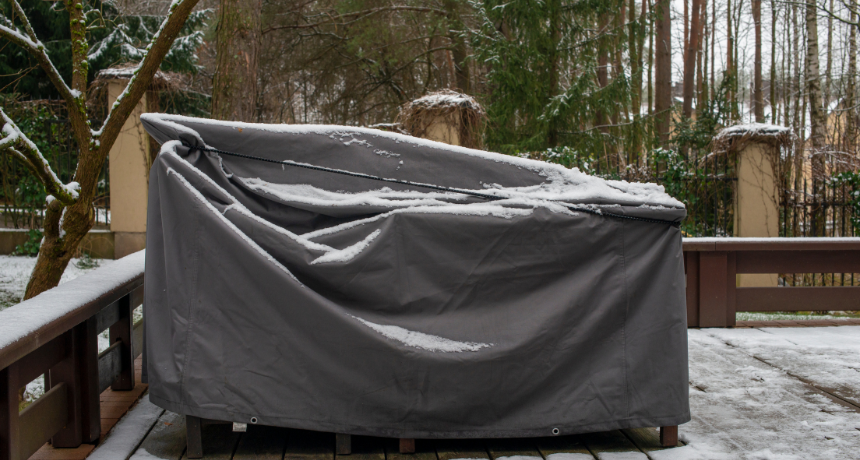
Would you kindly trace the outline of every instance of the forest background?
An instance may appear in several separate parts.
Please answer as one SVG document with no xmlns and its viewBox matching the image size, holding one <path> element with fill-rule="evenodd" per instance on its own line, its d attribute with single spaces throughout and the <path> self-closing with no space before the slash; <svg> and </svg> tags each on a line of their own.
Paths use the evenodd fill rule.
<svg viewBox="0 0 860 460">
<path fill-rule="evenodd" d="M 691 214 L 705 217 L 690 221 L 685 228 L 690 234 L 731 234 L 731 160 L 714 156 L 712 140 L 722 127 L 760 121 L 789 127 L 796 136 L 792 145 L 781 148 L 781 179 L 791 190 L 801 189 L 813 195 L 857 183 L 857 60 L 858 0 L 377 0 L 201 0 L 161 67 L 172 83 L 159 95 L 158 110 L 207 117 L 269 123 L 319 123 L 365 126 L 393 122 L 404 104 L 430 92 L 449 87 L 475 97 L 486 110 L 483 144 L 486 149 L 559 163 L 608 178 L 657 181 L 687 204 Z M 63 145 L 63 112 L 58 95 L 29 55 L 0 38 L 0 101 L 33 135 L 62 177 L 70 175 L 75 148 Z M 90 0 L 89 82 L 97 82 L 100 70 L 139 61 L 152 34 L 169 9 L 169 1 Z M 64 77 L 72 71 L 63 53 L 70 45 L 68 15 L 61 2 L 21 1 Z M 8 156 L 0 159 L 5 207 L 23 209 L 44 203 L 45 190 Z M 105 107 L 92 97 L 87 110 L 93 120 L 104 116 Z M 29 214 L 13 225 L 38 227 L 38 212 Z M 840 199 L 857 210 L 857 193 L 851 188 Z M 6 0 L 0 0 L 0 10 L 13 18 Z"/>
</svg>

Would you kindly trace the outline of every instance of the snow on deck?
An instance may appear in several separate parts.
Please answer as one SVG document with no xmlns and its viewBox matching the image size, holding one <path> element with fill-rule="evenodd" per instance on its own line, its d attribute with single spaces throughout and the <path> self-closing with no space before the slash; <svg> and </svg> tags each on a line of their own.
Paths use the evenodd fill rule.
<svg viewBox="0 0 860 460">
<path fill-rule="evenodd" d="M 693 420 L 678 429 L 684 446 L 663 450 L 656 445 L 656 431 L 651 429 L 625 430 L 576 436 L 514 440 L 417 441 L 421 460 L 450 460 L 463 457 L 482 459 L 509 457 L 526 457 L 536 460 L 613 459 L 664 460 L 724 459 L 729 460 L 830 460 L 857 459 L 860 451 L 860 325 L 816 328 L 689 329 L 690 398 Z M 93 458 L 118 458 L 179 460 L 185 449 L 184 417 L 162 411 L 143 400 L 93 454 Z M 208 456 L 230 459 L 253 458 L 261 450 L 279 453 L 269 458 L 310 459 L 322 454 L 334 459 L 333 436 L 285 429 L 269 429 L 249 425 L 247 434 L 231 433 L 229 424 L 204 427 L 204 454 Z M 366 438 L 364 448 L 380 452 L 373 459 L 385 460 L 404 459 L 389 448 L 382 453 L 387 441 L 379 438 Z M 370 458 L 356 452 L 360 458 Z"/>
</svg>

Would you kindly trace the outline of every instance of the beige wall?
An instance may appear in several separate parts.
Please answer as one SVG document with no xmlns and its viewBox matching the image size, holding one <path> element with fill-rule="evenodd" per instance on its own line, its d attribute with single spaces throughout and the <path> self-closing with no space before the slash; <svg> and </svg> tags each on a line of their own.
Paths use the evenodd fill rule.
<svg viewBox="0 0 860 460">
<path fill-rule="evenodd" d="M 454 122 L 450 123 L 446 121 L 446 117 L 442 116 L 436 117 L 427 128 L 423 137 L 427 139 L 444 143 L 451 145 L 460 145 L 459 132 L 459 114 L 455 114 L 451 117 L 447 117 L 454 120 Z"/>
<path fill-rule="evenodd" d="M 751 142 L 738 155 L 737 174 L 738 178 L 735 196 L 734 219 L 734 236 L 743 237 L 779 237 L 779 208 L 776 181 L 768 147 L 764 144 Z M 747 274 L 738 276 L 738 287 L 764 287 L 777 285 L 777 274 Z"/>
<path fill-rule="evenodd" d="M 139 116 L 146 111 L 146 101 L 143 97 L 125 123 L 116 141 L 110 151 L 109 161 L 110 169 L 110 189 L 111 231 L 117 232 L 116 251 L 117 258 L 145 247 L 146 218 L 147 206 L 149 142 Z M 117 79 L 108 83 L 108 102 L 111 106 L 129 81 Z M 120 244 L 121 240 L 129 244 Z M 125 234 L 120 238 L 119 233 Z"/>
</svg>

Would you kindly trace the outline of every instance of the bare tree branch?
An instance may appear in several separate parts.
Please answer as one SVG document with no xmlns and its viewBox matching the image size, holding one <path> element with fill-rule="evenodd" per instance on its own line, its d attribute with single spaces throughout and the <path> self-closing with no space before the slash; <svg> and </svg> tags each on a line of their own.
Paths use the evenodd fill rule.
<svg viewBox="0 0 860 460">
<path fill-rule="evenodd" d="M 164 58 L 181 30 L 186 20 L 199 0 L 181 0 L 172 4 L 167 17 L 147 47 L 147 54 L 135 70 L 127 86 L 114 103 L 101 129 L 93 132 L 93 136 L 99 141 L 102 155 L 107 153 L 119 134 L 123 125 L 144 93 L 149 87 Z"/>
<path fill-rule="evenodd" d="M 5 136 L 0 141 L 0 152 L 8 151 L 24 160 L 26 164 L 40 180 L 44 185 L 48 193 L 65 205 L 70 205 L 76 202 L 78 198 L 77 186 L 74 182 L 66 185 L 61 182 L 35 144 L 28 138 L 5 112 L 0 107 L 0 116 L 3 122 L 2 131 Z"/>
</svg>

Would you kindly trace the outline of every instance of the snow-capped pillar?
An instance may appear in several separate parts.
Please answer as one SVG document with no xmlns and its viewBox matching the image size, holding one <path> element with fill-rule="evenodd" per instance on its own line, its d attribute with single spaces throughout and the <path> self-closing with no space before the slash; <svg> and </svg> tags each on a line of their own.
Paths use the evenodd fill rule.
<svg viewBox="0 0 860 460">
<path fill-rule="evenodd" d="M 114 257 L 118 259 L 144 248 L 145 242 L 148 185 L 147 177 L 151 163 L 149 138 L 140 120 L 140 115 L 147 111 L 146 98 L 142 98 L 126 121 L 109 154 L 110 195 L 111 220 L 110 227 L 114 235 Z M 129 80 L 122 75 L 107 81 L 108 104 L 109 108 L 126 87 Z"/>
<path fill-rule="evenodd" d="M 778 237 L 780 220 L 778 187 L 780 170 L 780 147 L 790 142 L 794 138 L 789 128 L 758 123 L 728 127 L 718 134 L 715 144 L 717 148 L 735 157 L 737 179 L 734 196 L 734 237 Z M 777 274 L 737 274 L 737 287 L 771 287 L 777 285 Z"/>
<path fill-rule="evenodd" d="M 485 118 L 485 112 L 475 99 L 467 95 L 448 90 L 443 90 L 438 92 L 429 94 L 406 104 L 402 107 L 398 116 L 398 123 L 409 133 L 414 136 L 453 145 L 475 148 L 481 148 L 483 122 Z"/>
</svg>

